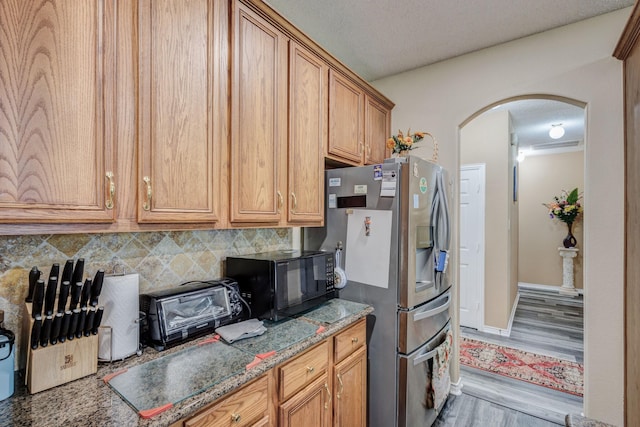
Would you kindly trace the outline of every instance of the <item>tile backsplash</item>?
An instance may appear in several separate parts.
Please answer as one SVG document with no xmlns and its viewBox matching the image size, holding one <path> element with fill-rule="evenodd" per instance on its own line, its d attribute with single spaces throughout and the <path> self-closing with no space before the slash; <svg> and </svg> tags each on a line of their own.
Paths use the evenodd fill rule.
<svg viewBox="0 0 640 427">
<path fill-rule="evenodd" d="M 274 229 L 211 230 L 97 234 L 14 236 L 0 236 L 0 309 L 5 311 L 5 327 L 16 333 L 16 340 L 20 340 L 23 305 L 28 289 L 28 272 L 35 265 L 42 271 L 41 279 L 47 279 L 52 263 L 59 263 L 61 269 L 67 259 L 85 258 L 85 277 L 94 277 L 96 271 L 102 267 L 108 275 L 115 269 L 138 273 L 141 294 L 152 290 L 172 287 L 189 280 L 216 279 L 224 274 L 223 261 L 228 256 L 254 253 L 292 248 L 292 229 Z"/>
</svg>

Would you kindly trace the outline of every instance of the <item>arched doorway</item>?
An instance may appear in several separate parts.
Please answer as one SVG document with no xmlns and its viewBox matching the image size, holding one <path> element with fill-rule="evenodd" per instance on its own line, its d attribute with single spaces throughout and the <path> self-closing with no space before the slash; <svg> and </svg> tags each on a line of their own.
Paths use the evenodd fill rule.
<svg viewBox="0 0 640 427">
<path fill-rule="evenodd" d="M 584 153 L 586 105 L 579 101 L 551 95 L 529 95 L 500 100 L 480 110 L 464 121 L 460 128 L 460 263 L 460 326 L 469 326 L 496 338 L 496 342 L 506 343 L 511 332 L 519 296 L 519 284 L 534 285 L 556 294 L 563 280 L 562 260 L 557 251 L 566 232 L 565 225 L 549 219 L 543 203 L 549 203 L 553 196 L 576 187 L 584 192 Z M 565 136 L 553 140 L 549 135 L 550 128 L 563 124 Z M 582 289 L 582 263 L 578 262 L 575 270 L 578 287 Z M 580 320 L 580 351 L 577 362 L 582 362 L 582 320 Z M 581 228 L 579 234 L 579 246 L 584 249 Z M 525 160 L 521 163 L 516 160 L 524 154 Z"/>
</svg>

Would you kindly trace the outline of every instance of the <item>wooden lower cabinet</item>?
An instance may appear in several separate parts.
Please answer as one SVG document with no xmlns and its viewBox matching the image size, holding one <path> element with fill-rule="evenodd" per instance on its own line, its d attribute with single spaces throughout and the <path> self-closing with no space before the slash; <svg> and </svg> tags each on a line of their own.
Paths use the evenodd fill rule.
<svg viewBox="0 0 640 427">
<path fill-rule="evenodd" d="M 174 423 L 170 427 L 231 427 L 242 426 L 263 427 L 267 426 L 294 427 L 327 427 L 331 426 L 358 427 L 367 426 L 367 365 L 366 320 L 362 319 L 353 325 L 322 341 L 300 354 L 275 367 L 257 379 L 213 403 L 187 419 Z"/>
<path fill-rule="evenodd" d="M 327 427 L 331 426 L 332 414 L 332 396 L 328 380 L 326 373 L 279 406 L 279 421 L 278 425 L 282 427 L 296 427 L 300 426 L 311 427 Z"/>
<path fill-rule="evenodd" d="M 333 380 L 334 386 L 334 421 L 332 425 L 346 427 L 365 427 L 367 419 L 367 406 L 366 402 L 367 388 L 367 358 L 366 347 L 363 346 L 343 361 L 334 366 L 334 376 Z"/>
</svg>

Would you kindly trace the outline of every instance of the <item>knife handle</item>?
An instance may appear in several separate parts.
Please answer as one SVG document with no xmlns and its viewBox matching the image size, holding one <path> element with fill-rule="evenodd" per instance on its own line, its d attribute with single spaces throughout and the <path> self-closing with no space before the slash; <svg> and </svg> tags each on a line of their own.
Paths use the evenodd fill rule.
<svg viewBox="0 0 640 427">
<path fill-rule="evenodd" d="M 57 276 L 50 276 L 49 279 L 46 290 L 44 303 L 45 305 L 45 314 L 48 316 L 53 315 L 53 311 L 54 307 L 58 280 Z"/>
<path fill-rule="evenodd" d="M 104 311 L 104 307 L 102 306 L 101 306 L 97 308 L 97 309 L 94 320 L 93 325 L 91 332 L 94 335 L 98 334 L 98 330 L 99 326 L 100 326 Z"/>
<path fill-rule="evenodd" d="M 96 272 L 91 289 L 90 305 L 94 307 L 98 306 L 98 298 L 101 292 L 102 287 L 104 278 L 104 273 L 105 275 L 104 269 L 100 269 Z"/>
<path fill-rule="evenodd" d="M 60 313 L 64 313 L 67 302 L 68 297 L 70 288 L 70 282 L 68 281 L 63 281 L 60 287 L 60 289 L 58 299 L 58 305 L 57 312 Z"/>
<path fill-rule="evenodd" d="M 44 280 L 38 279 L 36 284 L 32 306 L 32 317 L 35 318 L 37 316 L 42 314 L 43 303 L 45 291 Z"/>
<path fill-rule="evenodd" d="M 62 282 L 68 281 L 71 283 L 73 275 L 74 261 L 73 259 L 68 259 L 65 264 L 60 280 Z"/>
<path fill-rule="evenodd" d="M 84 336 L 87 337 L 91 335 L 91 331 L 93 328 L 94 320 L 96 313 L 96 307 L 92 307 L 88 310 L 84 327 Z"/>
<path fill-rule="evenodd" d="M 56 277 L 56 279 L 58 278 L 59 274 L 59 264 L 57 263 L 53 263 L 49 274 L 49 279 L 53 278 L 51 277 Z"/>
<path fill-rule="evenodd" d="M 78 282 L 73 285 L 72 284 L 71 295 L 71 299 L 69 309 L 73 311 L 74 310 L 76 309 L 80 301 L 81 294 L 82 290 L 82 282 Z"/>
<path fill-rule="evenodd" d="M 27 303 L 33 302 L 33 300 L 35 288 L 37 281 L 40 277 L 41 272 L 39 270 L 36 265 L 30 270 L 29 275 L 29 281 L 28 294 L 25 300 L 25 302 L 29 302 Z"/>
<path fill-rule="evenodd" d="M 51 315 L 47 315 L 44 321 L 43 322 L 42 328 L 40 336 L 40 346 L 45 348 L 48 344 L 50 336 L 52 325 L 52 319 L 53 319 Z"/>
<path fill-rule="evenodd" d="M 81 310 L 78 322 L 77 328 L 75 332 L 75 337 L 77 338 L 81 338 L 83 334 L 84 328 L 86 322 L 87 312 L 87 307 L 81 307 L 80 311 Z"/>
<path fill-rule="evenodd" d="M 61 330 L 61 322 L 62 324 L 63 313 L 56 313 L 55 317 L 53 319 L 50 340 L 51 345 L 53 345 L 57 344 L 59 335 Z"/>
<path fill-rule="evenodd" d="M 82 308 L 86 308 L 88 301 L 89 301 L 92 283 L 92 279 L 90 278 L 86 278 L 82 290 L 80 302 L 80 307 Z"/>
<path fill-rule="evenodd" d="M 34 350 L 38 348 L 40 338 L 42 319 L 41 315 L 36 315 L 35 318 L 34 323 L 32 327 L 30 340 L 31 348 L 32 349 Z"/>
<path fill-rule="evenodd" d="M 76 263 L 75 268 L 73 272 L 71 283 L 76 283 L 81 282 L 83 281 L 84 271 L 84 266 L 85 262 L 84 258 L 79 258 L 77 262 Z"/>
<path fill-rule="evenodd" d="M 73 310 L 73 311 L 67 337 L 69 341 L 70 340 L 74 340 L 75 334 L 79 321 L 81 310 L 77 308 Z"/>
<path fill-rule="evenodd" d="M 70 324 L 71 322 L 72 312 L 71 310 L 67 310 L 64 314 L 62 321 L 60 332 L 58 339 L 60 343 L 64 343 L 66 341 L 69 330 Z"/>
</svg>

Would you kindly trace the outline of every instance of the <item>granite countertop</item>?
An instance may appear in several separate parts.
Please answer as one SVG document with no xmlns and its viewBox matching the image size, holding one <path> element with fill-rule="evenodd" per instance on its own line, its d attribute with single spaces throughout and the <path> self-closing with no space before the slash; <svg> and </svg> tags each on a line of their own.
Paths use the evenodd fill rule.
<svg viewBox="0 0 640 427">
<path fill-rule="evenodd" d="M 134 356 L 123 361 L 99 364 L 97 373 L 54 388 L 30 395 L 25 387 L 23 378 L 16 378 L 14 395 L 0 402 L 0 425 L 24 426 L 41 425 L 90 426 L 165 426 L 189 416 L 216 399 L 261 375 L 265 372 L 348 326 L 372 312 L 373 307 L 340 299 L 335 299 L 286 323 L 270 324 L 266 321 L 267 331 L 264 335 L 235 342 L 230 345 L 219 342 L 210 343 L 212 334 L 160 352 L 146 347 L 141 357 Z M 181 356 L 197 357 L 202 348 L 209 348 L 242 364 L 242 370 L 232 363 L 223 363 L 223 368 L 216 366 L 219 372 L 215 378 L 209 377 L 192 396 L 182 399 L 171 408 L 148 419 L 143 418 L 102 378 L 126 370 L 128 380 L 143 372 L 155 381 L 155 387 L 150 380 L 149 394 L 158 387 L 159 378 L 153 376 L 153 369 L 165 360 L 180 360 Z M 244 368 L 246 361 L 268 349 L 277 351 L 274 355 L 262 360 L 250 369 Z M 187 384 L 190 370 L 175 363 L 168 372 L 178 371 Z M 194 371 L 194 379 L 203 377 Z M 111 383 L 117 389 L 114 383 L 118 376 L 114 376 Z M 242 358 L 234 358 L 238 354 L 243 354 Z"/>
</svg>

